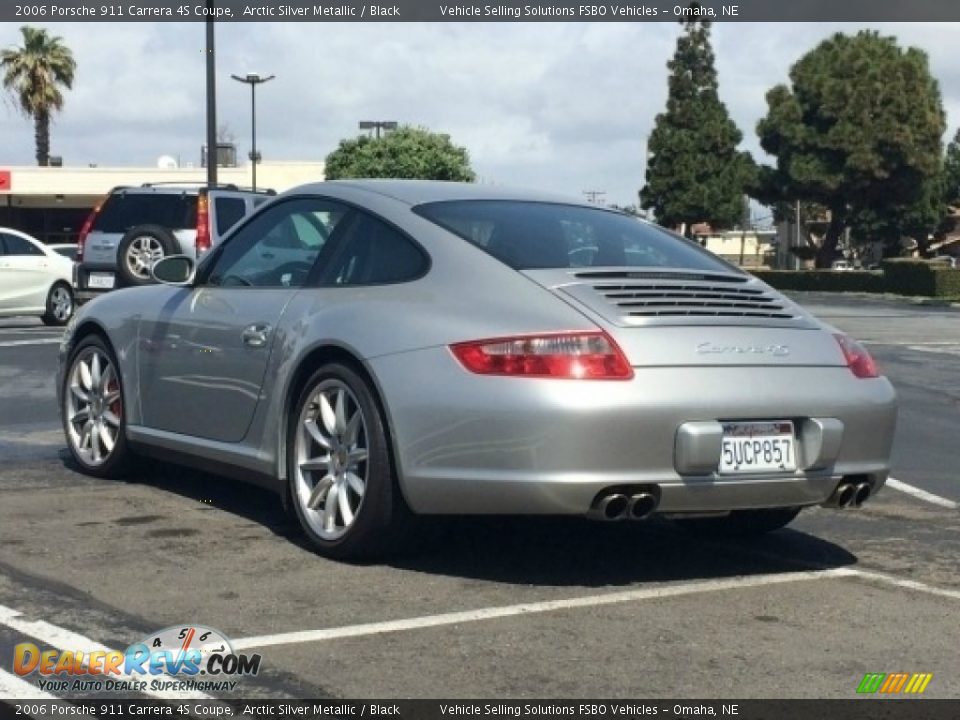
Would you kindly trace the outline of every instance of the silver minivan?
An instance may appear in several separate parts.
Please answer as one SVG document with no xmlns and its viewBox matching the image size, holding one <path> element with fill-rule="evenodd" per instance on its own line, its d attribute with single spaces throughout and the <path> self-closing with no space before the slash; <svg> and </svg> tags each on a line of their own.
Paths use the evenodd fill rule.
<svg viewBox="0 0 960 720">
<path fill-rule="evenodd" d="M 113 189 L 91 213 L 80 232 L 73 282 L 77 299 L 83 301 L 115 288 L 152 284 L 150 269 L 156 261 L 166 256 L 180 254 L 198 258 L 218 243 L 225 233 L 255 208 L 276 194 L 273 190 L 252 191 L 232 185 L 219 185 L 209 189 L 205 184 L 149 183 L 138 187 L 118 187 Z"/>
</svg>

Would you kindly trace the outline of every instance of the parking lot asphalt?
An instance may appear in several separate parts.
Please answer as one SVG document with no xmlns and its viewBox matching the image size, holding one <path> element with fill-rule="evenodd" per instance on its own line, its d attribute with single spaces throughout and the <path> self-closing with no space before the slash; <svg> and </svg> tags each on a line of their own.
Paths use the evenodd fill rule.
<svg viewBox="0 0 960 720">
<path fill-rule="evenodd" d="M 354 565 L 331 562 L 312 554 L 272 494 L 220 477 L 153 462 L 125 481 L 103 482 L 79 474 L 67 459 L 54 400 L 57 332 L 28 321 L 0 322 L 0 697 L 41 697 L 34 675 L 21 680 L 12 673 L 13 644 L 28 641 L 43 647 L 77 650 L 94 644 L 120 649 L 165 626 L 197 623 L 222 630 L 240 650 L 262 654 L 262 672 L 223 696 L 320 698 L 771 697 L 851 698 L 866 672 L 933 672 L 925 697 L 960 697 L 960 660 L 955 639 L 960 610 L 960 486 L 957 475 L 960 429 L 960 310 L 917 306 L 901 301 L 798 293 L 795 298 L 830 323 L 867 342 L 898 391 L 902 405 L 892 467 L 897 483 L 858 511 L 808 510 L 789 527 L 757 542 L 694 539 L 663 521 L 600 525 L 579 519 L 461 518 L 431 523 L 428 540 L 418 551 L 382 564 Z"/>
</svg>

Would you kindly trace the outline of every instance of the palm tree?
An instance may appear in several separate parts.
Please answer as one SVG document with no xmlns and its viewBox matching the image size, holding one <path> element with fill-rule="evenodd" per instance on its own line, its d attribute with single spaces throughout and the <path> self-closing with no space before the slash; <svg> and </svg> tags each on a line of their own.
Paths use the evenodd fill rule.
<svg viewBox="0 0 960 720">
<path fill-rule="evenodd" d="M 24 26 L 20 28 L 23 38 L 23 47 L 6 49 L 0 52 L 0 69 L 4 70 L 3 87 L 10 93 L 21 110 L 34 120 L 37 165 L 44 166 L 49 164 L 50 135 L 50 120 L 52 113 L 63 109 L 64 99 L 59 86 L 71 89 L 76 65 L 71 50 L 62 43 L 62 38 L 48 35 L 47 29 Z"/>
</svg>

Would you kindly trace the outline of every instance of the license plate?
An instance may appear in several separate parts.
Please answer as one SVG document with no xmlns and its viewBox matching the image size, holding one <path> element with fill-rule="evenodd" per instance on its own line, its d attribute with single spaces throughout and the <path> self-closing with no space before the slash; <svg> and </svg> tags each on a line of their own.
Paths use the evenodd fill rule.
<svg viewBox="0 0 960 720">
<path fill-rule="evenodd" d="M 793 423 L 788 421 L 777 421 L 773 422 L 724 423 L 719 471 L 723 474 L 747 474 L 769 472 L 790 472 L 796 469 L 795 447 Z"/>
<path fill-rule="evenodd" d="M 114 287 L 115 279 L 114 275 L 111 273 L 90 273 L 88 280 L 88 288 L 111 289 Z"/>
</svg>

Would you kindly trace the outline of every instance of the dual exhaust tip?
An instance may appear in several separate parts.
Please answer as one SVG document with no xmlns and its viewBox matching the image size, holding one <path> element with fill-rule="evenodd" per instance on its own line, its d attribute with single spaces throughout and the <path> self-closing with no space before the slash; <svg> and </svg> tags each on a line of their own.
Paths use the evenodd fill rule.
<svg viewBox="0 0 960 720">
<path fill-rule="evenodd" d="M 872 486 L 867 482 L 862 482 L 858 483 L 840 483 L 831 498 L 827 501 L 826 505 L 830 507 L 845 508 L 857 508 L 861 506 L 868 500 L 872 493 Z"/>
<path fill-rule="evenodd" d="M 637 520 L 645 518 L 655 511 L 659 503 L 658 495 L 651 492 L 643 491 L 629 495 L 618 492 L 613 492 L 601 495 L 594 505 L 591 514 L 594 518 L 609 521 L 613 521 L 625 519 L 632 519 Z"/>
</svg>

